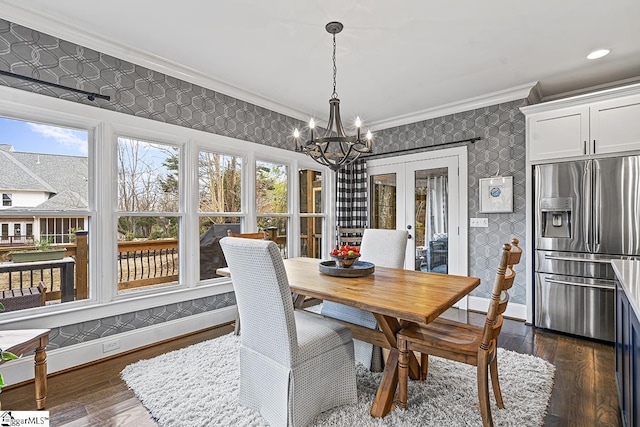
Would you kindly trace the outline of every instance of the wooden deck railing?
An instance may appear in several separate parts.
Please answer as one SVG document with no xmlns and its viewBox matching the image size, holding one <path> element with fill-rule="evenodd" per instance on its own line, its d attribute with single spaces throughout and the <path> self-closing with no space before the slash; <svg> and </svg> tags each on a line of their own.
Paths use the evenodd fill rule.
<svg viewBox="0 0 640 427">
<path fill-rule="evenodd" d="M 164 239 L 158 240 L 119 242 L 117 258 L 118 272 L 118 291 L 174 282 L 178 282 L 178 243 L 176 239 Z M 59 269 L 36 269 L 24 272 L 0 273 L 0 290 L 7 290 L 34 287 L 42 280 L 47 288 L 46 301 L 56 301 L 61 299 L 60 283 L 61 279 Z M 86 232 L 77 232 L 76 237 L 76 242 L 72 244 L 55 245 L 56 248 L 62 248 L 66 249 L 65 257 L 72 257 L 76 260 L 75 267 L 75 300 L 88 299 L 88 241 Z M 0 247 L 0 261 L 8 253 L 15 250 L 28 250 L 34 248 L 29 246 Z"/>
<path fill-rule="evenodd" d="M 118 242 L 118 289 L 123 290 L 178 281 L 178 244 L 177 239 L 154 240 L 125 242 Z"/>
</svg>

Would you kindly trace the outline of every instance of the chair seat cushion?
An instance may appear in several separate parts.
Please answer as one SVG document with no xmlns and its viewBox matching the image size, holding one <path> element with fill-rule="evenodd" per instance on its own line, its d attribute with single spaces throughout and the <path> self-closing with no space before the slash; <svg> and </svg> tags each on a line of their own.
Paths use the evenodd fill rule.
<svg viewBox="0 0 640 427">
<path fill-rule="evenodd" d="M 297 309 L 294 313 L 295 317 L 297 334 L 298 348 L 298 356 L 294 363 L 297 365 L 305 361 L 322 353 L 344 345 L 352 345 L 352 335 L 350 329 L 335 321 L 317 316 Z"/>
<path fill-rule="evenodd" d="M 439 356 L 440 348 L 445 355 L 450 353 L 446 350 L 454 348 L 457 353 L 461 353 L 475 359 L 482 339 L 483 328 L 468 324 L 439 318 L 427 325 L 415 324 L 403 329 L 399 332 L 410 344 L 410 348 L 419 351 L 420 343 L 424 343 L 431 349 L 427 353 Z"/>
</svg>

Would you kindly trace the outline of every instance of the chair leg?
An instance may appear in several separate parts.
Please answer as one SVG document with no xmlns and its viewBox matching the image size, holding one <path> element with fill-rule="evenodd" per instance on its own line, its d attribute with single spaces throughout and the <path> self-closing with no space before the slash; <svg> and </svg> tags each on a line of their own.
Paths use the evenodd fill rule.
<svg viewBox="0 0 640 427">
<path fill-rule="evenodd" d="M 401 337 L 398 336 L 397 343 L 399 351 L 398 370 L 398 399 L 397 403 L 400 408 L 407 409 L 408 391 L 408 383 L 409 371 L 408 367 L 409 361 L 409 353 L 407 343 L 407 341 Z"/>
<path fill-rule="evenodd" d="M 486 352 L 480 352 L 477 362 L 477 372 L 478 394 L 481 415 L 484 427 L 493 427 L 490 404 L 488 387 L 489 365 Z"/>
<path fill-rule="evenodd" d="M 497 405 L 500 409 L 504 409 L 505 407 L 501 393 L 498 375 L 497 355 L 494 354 L 494 356 L 490 364 L 490 371 L 492 386 Z"/>
<path fill-rule="evenodd" d="M 425 381 L 427 377 L 428 373 L 428 365 L 429 361 L 428 359 L 429 355 L 426 353 L 421 353 L 421 360 L 420 364 L 421 368 L 421 375 L 420 379 L 421 381 Z"/>
</svg>

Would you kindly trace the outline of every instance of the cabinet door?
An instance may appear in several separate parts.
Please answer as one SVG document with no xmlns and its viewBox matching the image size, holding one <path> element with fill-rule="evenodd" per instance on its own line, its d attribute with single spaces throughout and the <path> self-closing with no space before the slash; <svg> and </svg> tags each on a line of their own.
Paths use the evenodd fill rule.
<svg viewBox="0 0 640 427">
<path fill-rule="evenodd" d="M 589 126 L 589 108 L 584 106 L 561 109 L 532 115 L 527 118 L 529 155 L 531 161 L 553 159 L 582 156 L 588 154 Z"/>
<path fill-rule="evenodd" d="M 596 154 L 614 153 L 628 151 L 635 151 L 640 150 L 640 95 L 635 95 L 618 99 L 600 102 L 592 104 L 591 109 L 591 137 L 590 141 L 591 149 Z"/>
</svg>

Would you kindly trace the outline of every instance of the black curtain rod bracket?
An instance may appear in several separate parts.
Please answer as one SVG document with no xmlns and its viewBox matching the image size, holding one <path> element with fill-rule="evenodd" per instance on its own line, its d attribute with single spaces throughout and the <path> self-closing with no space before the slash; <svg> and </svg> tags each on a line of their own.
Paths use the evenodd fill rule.
<svg viewBox="0 0 640 427">
<path fill-rule="evenodd" d="M 87 96 L 88 100 L 93 101 L 97 98 L 103 99 L 110 102 L 110 96 L 104 95 L 98 93 L 90 92 L 70 87 L 65 86 L 55 83 L 49 82 L 26 76 L 21 75 L 6 71 L 0 70 L 0 75 L 11 77 L 35 83 L 53 87 L 60 89 L 66 90 L 72 92 L 79 93 Z"/>
<path fill-rule="evenodd" d="M 418 147 L 411 148 L 390 152 L 378 153 L 370 155 L 360 157 L 365 160 L 377 157 L 385 156 L 394 155 L 402 153 L 415 152 L 421 150 L 436 148 L 453 144 L 468 143 L 466 142 L 474 143 L 482 139 L 481 137 L 475 137 L 466 139 L 454 141 L 444 143 L 430 146 Z"/>
</svg>

